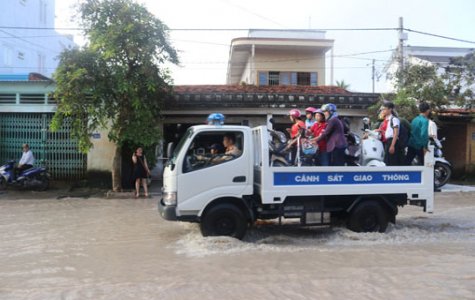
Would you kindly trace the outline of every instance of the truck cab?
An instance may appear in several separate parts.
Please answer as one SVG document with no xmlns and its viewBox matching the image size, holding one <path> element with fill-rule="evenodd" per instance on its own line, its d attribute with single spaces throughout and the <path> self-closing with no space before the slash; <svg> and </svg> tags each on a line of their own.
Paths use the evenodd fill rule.
<svg viewBox="0 0 475 300">
<path fill-rule="evenodd" d="M 246 195 L 253 195 L 253 175 L 252 164 L 253 148 L 251 142 L 251 128 L 243 126 L 219 126 L 200 125 L 189 128 L 175 149 L 164 170 L 163 179 L 163 198 L 162 203 L 167 206 L 163 208 L 162 215 L 165 219 L 198 222 L 206 209 L 221 202 L 238 202 Z M 234 145 L 239 151 L 240 155 L 228 155 L 225 151 L 217 154 L 210 154 L 209 147 L 214 144 L 223 144 L 223 140 L 230 135 L 234 140 Z"/>
</svg>

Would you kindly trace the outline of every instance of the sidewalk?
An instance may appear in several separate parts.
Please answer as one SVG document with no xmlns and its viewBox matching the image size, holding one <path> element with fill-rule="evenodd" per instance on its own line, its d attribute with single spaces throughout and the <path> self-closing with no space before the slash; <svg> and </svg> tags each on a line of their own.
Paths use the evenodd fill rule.
<svg viewBox="0 0 475 300">
<path fill-rule="evenodd" d="M 106 194 L 106 198 L 111 199 L 121 199 L 134 198 L 135 196 L 135 191 L 133 190 L 129 190 L 127 191 L 118 192 L 108 191 Z M 159 197 L 161 196 L 162 180 L 152 180 L 151 184 L 148 186 L 148 190 L 150 197 L 154 198 Z M 141 193 L 143 196 L 143 188 L 141 188 Z"/>
<path fill-rule="evenodd" d="M 474 192 L 475 190 L 475 186 L 463 185 L 450 184 L 446 184 L 441 188 L 441 192 Z"/>
</svg>

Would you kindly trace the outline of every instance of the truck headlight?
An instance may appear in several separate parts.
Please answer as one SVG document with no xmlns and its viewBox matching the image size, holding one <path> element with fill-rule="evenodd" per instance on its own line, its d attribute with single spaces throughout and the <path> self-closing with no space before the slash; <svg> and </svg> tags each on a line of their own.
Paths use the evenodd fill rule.
<svg viewBox="0 0 475 300">
<path fill-rule="evenodd" d="M 177 193 L 175 192 L 164 192 L 163 195 L 163 201 L 165 205 L 176 205 L 177 201 Z"/>
</svg>

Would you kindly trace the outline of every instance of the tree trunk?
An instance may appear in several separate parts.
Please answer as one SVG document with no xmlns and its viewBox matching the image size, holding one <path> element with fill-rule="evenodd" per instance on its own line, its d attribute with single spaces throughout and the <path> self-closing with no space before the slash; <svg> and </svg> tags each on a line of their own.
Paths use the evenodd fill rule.
<svg viewBox="0 0 475 300">
<path fill-rule="evenodd" d="M 112 188 L 114 192 L 118 192 L 122 190 L 121 182 L 122 182 L 121 170 L 122 154 L 122 147 L 118 146 L 116 146 L 115 154 L 114 156 L 112 168 Z"/>
</svg>

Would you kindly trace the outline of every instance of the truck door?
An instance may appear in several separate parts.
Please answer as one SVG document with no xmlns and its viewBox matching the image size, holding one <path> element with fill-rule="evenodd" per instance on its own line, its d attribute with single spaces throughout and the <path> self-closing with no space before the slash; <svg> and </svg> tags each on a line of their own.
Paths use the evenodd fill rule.
<svg viewBox="0 0 475 300">
<path fill-rule="evenodd" d="M 251 184 L 250 171 L 250 152 L 244 144 L 244 132 L 236 130 L 231 132 L 217 131 L 206 131 L 200 132 L 196 135 L 188 148 L 181 168 L 181 172 L 178 178 L 178 201 L 179 211 L 189 211 L 189 213 L 196 213 L 196 210 L 201 210 L 206 203 L 214 199 L 221 197 L 240 197 L 243 193 L 247 186 Z"/>
</svg>

